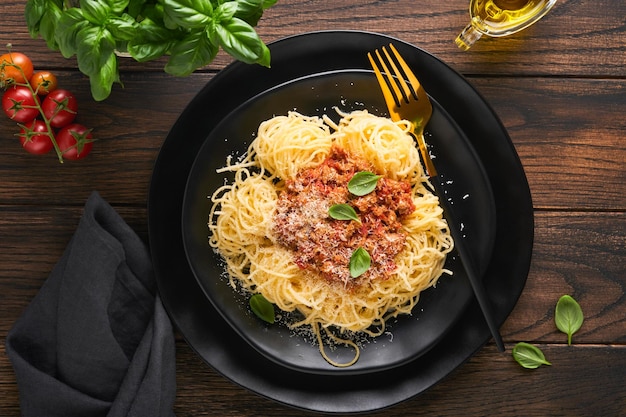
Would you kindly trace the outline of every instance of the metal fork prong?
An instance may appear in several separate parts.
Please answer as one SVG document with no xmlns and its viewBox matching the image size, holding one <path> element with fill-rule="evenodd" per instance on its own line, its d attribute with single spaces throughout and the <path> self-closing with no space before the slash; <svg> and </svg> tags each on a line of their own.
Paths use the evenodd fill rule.
<svg viewBox="0 0 626 417">
<path fill-rule="evenodd" d="M 389 90 L 397 107 L 400 107 L 403 100 L 405 100 L 399 87 L 396 82 L 387 65 L 385 61 L 378 50 L 375 51 L 378 61 L 382 68 L 382 73 L 386 80 L 386 85 L 394 91 Z M 383 46 L 383 50 L 388 57 L 388 55 Z"/>
<path fill-rule="evenodd" d="M 402 97 L 407 104 L 409 100 L 412 95 L 414 99 L 418 99 L 417 95 L 414 89 L 407 84 L 405 80 L 405 75 L 398 68 L 396 64 L 385 47 L 382 48 L 382 49 L 392 69 L 395 76 L 395 80 L 394 85 L 400 84 L 402 88 L 402 93 L 398 88 L 396 91 L 397 94 L 402 94 L 402 96 L 398 95 L 398 98 Z M 391 43 L 390 46 L 394 51 L 394 54 L 398 57 L 397 52 Z M 403 67 L 405 73 L 408 67 Z M 394 78 L 391 77 L 392 81 Z M 412 77 L 416 80 L 414 76 Z M 402 65 L 402 62 L 399 63 Z"/>
<path fill-rule="evenodd" d="M 410 89 L 416 99 L 421 99 L 419 92 L 421 90 L 419 81 L 404 59 L 402 57 L 393 44 L 390 43 L 390 47 L 404 74 L 411 84 L 411 88 Z M 403 85 L 405 85 L 407 89 L 409 88 L 404 80 L 404 77 L 399 77 L 402 81 Z"/>
<path fill-rule="evenodd" d="M 393 108 L 399 105 L 394 94 L 390 89 L 385 78 L 381 72 L 375 60 L 369 52 L 367 55 L 369 59 L 384 97 L 386 104 L 388 108 Z M 377 49 L 375 53 L 378 53 Z"/>
</svg>

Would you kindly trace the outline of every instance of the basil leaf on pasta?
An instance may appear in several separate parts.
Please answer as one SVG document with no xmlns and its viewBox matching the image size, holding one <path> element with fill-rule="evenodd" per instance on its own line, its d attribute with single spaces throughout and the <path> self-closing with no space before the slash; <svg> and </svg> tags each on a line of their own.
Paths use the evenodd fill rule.
<svg viewBox="0 0 626 417">
<path fill-rule="evenodd" d="M 357 196 L 363 196 L 368 194 L 372 192 L 376 187 L 377 183 L 381 176 L 368 171 L 363 171 L 355 174 L 349 182 L 348 185 L 348 190 L 353 194 Z"/>
<path fill-rule="evenodd" d="M 369 254 L 366 250 L 359 246 L 353 253 L 350 259 L 349 267 L 352 278 L 356 278 L 364 273 L 369 269 L 371 262 L 371 258 Z"/>
<path fill-rule="evenodd" d="M 328 212 L 330 217 L 337 220 L 354 220 L 360 222 L 359 218 L 356 212 L 353 207 L 348 204 L 334 204 L 329 208 Z"/>
</svg>

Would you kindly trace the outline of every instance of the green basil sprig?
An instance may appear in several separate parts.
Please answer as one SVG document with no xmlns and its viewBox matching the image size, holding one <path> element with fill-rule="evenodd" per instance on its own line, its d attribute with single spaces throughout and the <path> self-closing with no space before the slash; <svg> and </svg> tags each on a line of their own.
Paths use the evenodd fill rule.
<svg viewBox="0 0 626 417">
<path fill-rule="evenodd" d="M 542 365 L 551 365 L 551 363 L 547 361 L 542 351 L 537 347 L 531 344 L 523 342 L 519 342 L 521 343 L 517 343 L 513 349 L 512 354 L 515 360 L 523 367 L 529 369 L 535 369 Z"/>
<path fill-rule="evenodd" d="M 368 252 L 364 248 L 360 247 L 355 250 L 351 256 L 349 264 L 349 268 L 350 272 L 352 278 L 357 278 L 368 270 L 371 264 L 371 258 Z"/>
<path fill-rule="evenodd" d="M 169 59 L 165 65 L 165 72 L 177 76 L 185 76 L 213 61 L 220 47 L 234 58 L 246 63 L 256 63 L 270 67 L 270 51 L 254 30 L 265 9 L 275 4 L 276 0 L 28 0 L 25 7 L 25 16 L 30 35 L 34 38 L 41 36 L 51 50 L 59 50 L 66 59 L 76 55 L 79 70 L 89 77 L 92 95 L 95 100 L 105 100 L 110 94 L 113 84 L 120 81 L 116 51 L 127 53 L 137 61 L 144 62 L 168 55 Z"/>
<path fill-rule="evenodd" d="M 273 304 L 268 301 L 262 294 L 255 294 L 249 299 L 249 304 L 254 314 L 261 319 L 271 324 L 275 323 L 275 313 Z"/>
<path fill-rule="evenodd" d="M 352 220 L 360 222 L 358 215 L 352 206 L 348 204 L 334 204 L 329 208 L 328 212 L 330 217 L 336 220 Z"/>
<path fill-rule="evenodd" d="M 568 335 L 568 345 L 571 345 L 572 335 L 579 330 L 583 323 L 584 318 L 582 310 L 577 301 L 568 295 L 563 295 L 558 301 L 555 310 L 555 324 L 559 330 Z"/>
<path fill-rule="evenodd" d="M 355 174 L 351 179 L 348 184 L 348 190 L 353 194 L 357 196 L 363 196 L 368 194 L 372 192 L 376 187 L 377 183 L 381 176 L 368 171 L 362 171 Z"/>
</svg>

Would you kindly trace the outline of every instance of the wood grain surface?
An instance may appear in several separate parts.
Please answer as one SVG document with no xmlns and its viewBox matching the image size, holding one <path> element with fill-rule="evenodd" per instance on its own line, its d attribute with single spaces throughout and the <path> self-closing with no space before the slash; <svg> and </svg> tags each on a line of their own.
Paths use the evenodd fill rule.
<svg viewBox="0 0 626 417">
<path fill-rule="evenodd" d="M 560 0 L 544 20 L 524 31 L 503 39 L 482 38 L 469 52 L 460 52 L 452 41 L 468 21 L 468 0 L 433 1 L 419 0 L 308 0 L 281 0 L 265 14 L 257 29 L 266 42 L 310 31 L 332 29 L 366 30 L 394 36 L 429 51 L 465 76 L 495 110 L 509 133 L 527 175 L 535 209 L 535 239 L 530 274 L 518 303 L 501 330 L 509 352 L 500 354 L 491 342 L 444 380 L 420 396 L 371 415 L 378 416 L 432 415 L 443 416 L 625 416 L 626 408 L 626 116 L 626 2 L 621 0 Z M 0 116 L 0 335 L 2 339 L 41 286 L 62 253 L 76 227 L 88 195 L 95 189 L 111 203 L 139 235 L 147 241 L 147 196 L 153 165 L 169 129 L 194 95 L 232 60 L 222 52 L 212 64 L 186 78 L 173 78 L 162 71 L 165 60 L 142 64 L 124 61 L 121 65 L 123 88 L 117 85 L 109 98 L 101 103 L 91 100 L 88 80 L 78 71 L 75 59 L 66 59 L 29 36 L 23 16 L 25 0 L 5 0 L 0 3 L 0 51 L 10 42 L 14 50 L 29 54 L 38 68 L 54 70 L 62 86 L 78 95 L 80 122 L 93 128 L 98 141 L 87 159 L 60 165 L 52 154 L 44 157 L 27 154 L 18 143 L 15 123 Z M 177 333 L 177 396 L 175 412 L 179 416 L 305 416 L 314 414 L 270 401 L 234 384 L 206 365 Z M 554 325 L 554 306 L 561 294 L 570 294 L 580 301 L 586 320 L 570 346 Z M 16 378 L 2 344 L 0 351 L 0 416 L 20 416 Z M 553 365 L 533 370 L 522 369 L 511 359 L 510 349 L 520 340 L 539 345 Z"/>
</svg>

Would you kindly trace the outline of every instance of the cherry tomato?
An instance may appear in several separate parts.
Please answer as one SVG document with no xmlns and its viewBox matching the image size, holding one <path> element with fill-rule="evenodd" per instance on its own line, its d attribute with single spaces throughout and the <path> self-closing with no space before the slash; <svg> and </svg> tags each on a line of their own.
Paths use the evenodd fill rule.
<svg viewBox="0 0 626 417">
<path fill-rule="evenodd" d="M 46 154 L 54 147 L 48 132 L 47 127 L 43 121 L 39 120 L 33 120 L 29 125 L 25 125 L 21 130 L 19 137 L 22 145 L 27 151 L 33 154 Z"/>
<path fill-rule="evenodd" d="M 80 124 L 71 124 L 61 129 L 56 136 L 57 145 L 63 154 L 63 158 L 73 160 L 75 160 L 83 158 L 89 154 L 93 147 L 93 141 L 91 133 L 91 130 Z"/>
<path fill-rule="evenodd" d="M 16 52 L 10 52 L 0 56 L 0 82 L 5 84 L 14 83 L 25 83 L 29 80 L 33 73 L 33 65 L 31 60 L 24 54 Z M 20 68 L 17 68 L 11 64 L 13 64 Z"/>
<path fill-rule="evenodd" d="M 36 99 L 27 87 L 19 86 L 14 86 L 6 90 L 2 98 L 2 107 L 6 115 L 11 119 L 17 122 L 23 123 L 27 123 L 32 121 L 39 115 L 39 111 L 36 107 Z"/>
<path fill-rule="evenodd" d="M 68 125 L 75 119 L 77 110 L 77 101 L 73 94 L 67 90 L 62 89 L 58 89 L 49 93 L 44 100 L 42 104 L 43 112 L 46 118 L 50 120 L 50 124 L 54 127 L 59 128 Z"/>
<path fill-rule="evenodd" d="M 33 89 L 37 94 L 41 95 L 45 95 L 54 90 L 58 87 L 58 82 L 57 78 L 54 74 L 49 71 L 37 71 L 32 75 L 30 79 L 30 83 Z"/>
</svg>

